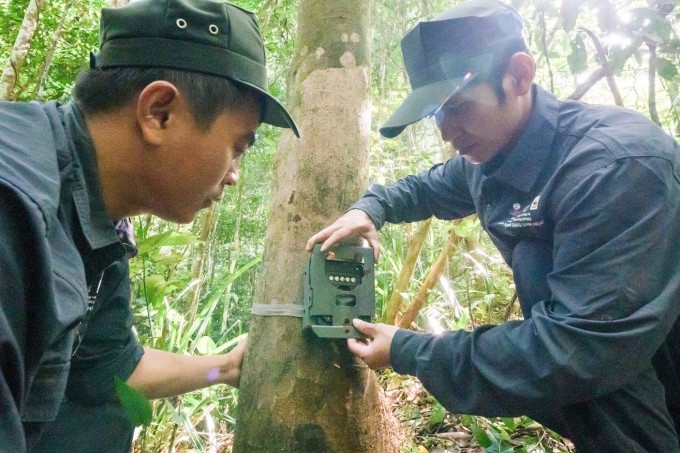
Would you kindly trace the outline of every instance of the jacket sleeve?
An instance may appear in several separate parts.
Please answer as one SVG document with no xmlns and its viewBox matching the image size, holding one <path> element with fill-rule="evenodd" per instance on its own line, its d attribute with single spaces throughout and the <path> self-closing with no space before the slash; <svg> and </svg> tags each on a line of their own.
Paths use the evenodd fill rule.
<svg viewBox="0 0 680 453">
<path fill-rule="evenodd" d="M 433 216 L 447 220 L 464 217 L 475 212 L 475 207 L 468 188 L 463 159 L 459 157 L 455 157 L 442 164 L 435 165 L 431 169 L 418 174 L 408 176 L 387 187 L 376 184 L 372 185 L 364 194 L 350 209 L 359 209 L 367 213 L 379 230 L 387 222 L 393 223 L 412 222 L 426 219 Z"/>
<path fill-rule="evenodd" d="M 37 264 L 46 262 L 49 257 L 46 250 L 40 246 L 39 234 L 43 233 L 36 227 L 40 212 L 29 209 L 24 201 L 5 185 L 0 177 L 0 267 L 3 276 L 0 280 L 0 412 L 2 420 L 0 424 L 0 451 L 23 451 L 26 447 L 21 415 L 24 410 L 28 391 L 27 384 L 35 375 L 39 362 L 39 358 L 27 352 L 27 343 L 28 334 L 42 333 L 29 330 L 27 319 L 32 309 L 39 310 L 48 304 L 42 300 L 39 290 L 43 280 L 47 280 Z M 34 322 L 44 320 L 40 316 Z"/>
<path fill-rule="evenodd" d="M 605 395 L 622 387 L 648 368 L 652 357 L 664 340 L 680 312 L 680 184 L 672 162 L 661 158 L 626 158 L 617 160 L 575 181 L 563 180 L 563 187 L 551 210 L 554 221 L 554 267 L 547 280 L 553 297 L 535 304 L 530 319 L 440 335 L 418 334 L 401 330 L 395 335 L 391 350 L 394 371 L 417 376 L 431 393 L 448 409 L 456 412 L 508 416 L 530 413 L 546 407 L 563 406 Z"/>
</svg>

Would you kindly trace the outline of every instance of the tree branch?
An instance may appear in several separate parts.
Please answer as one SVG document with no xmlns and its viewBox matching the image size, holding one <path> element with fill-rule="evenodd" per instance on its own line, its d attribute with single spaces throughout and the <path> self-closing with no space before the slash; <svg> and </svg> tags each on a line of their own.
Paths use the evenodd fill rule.
<svg viewBox="0 0 680 453">
<path fill-rule="evenodd" d="M 656 89 L 655 85 L 656 77 L 656 69 L 657 45 L 648 41 L 647 44 L 649 51 L 648 89 L 648 107 L 650 119 L 658 125 L 661 126 L 656 105 Z"/>
<path fill-rule="evenodd" d="M 594 45 L 598 59 L 604 72 L 604 76 L 606 77 L 609 88 L 613 96 L 616 105 L 623 106 L 623 101 L 614 76 L 608 62 L 606 54 L 597 36 L 590 30 L 584 27 L 579 27 L 579 29 L 588 35 Z"/>
<path fill-rule="evenodd" d="M 576 87 L 574 91 L 566 98 L 569 99 L 578 100 L 582 98 L 585 93 L 600 80 L 605 76 L 605 70 L 600 67 L 589 76 L 588 79 Z"/>
</svg>

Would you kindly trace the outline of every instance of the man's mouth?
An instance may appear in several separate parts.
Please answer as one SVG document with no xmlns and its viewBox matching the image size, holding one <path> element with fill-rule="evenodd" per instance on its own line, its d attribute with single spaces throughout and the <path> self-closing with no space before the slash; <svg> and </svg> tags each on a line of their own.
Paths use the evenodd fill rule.
<svg viewBox="0 0 680 453">
<path fill-rule="evenodd" d="M 468 153 L 467 152 L 471 147 L 471 145 L 467 143 L 452 143 L 453 146 L 455 150 L 457 150 L 460 155 L 464 155 Z"/>
</svg>

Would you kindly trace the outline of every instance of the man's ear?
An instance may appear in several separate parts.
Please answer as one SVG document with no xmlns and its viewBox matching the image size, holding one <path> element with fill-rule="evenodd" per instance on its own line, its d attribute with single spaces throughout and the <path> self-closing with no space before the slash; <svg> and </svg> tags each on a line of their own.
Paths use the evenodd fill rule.
<svg viewBox="0 0 680 453">
<path fill-rule="evenodd" d="M 144 141 L 152 145 L 157 145 L 161 143 L 163 139 L 163 133 L 167 126 L 167 123 L 177 107 L 179 95 L 178 89 L 172 84 L 166 81 L 153 81 L 141 91 L 137 100 L 136 116 Z"/>
<path fill-rule="evenodd" d="M 504 88 L 518 96 L 526 95 L 530 90 L 534 81 L 535 71 L 535 63 L 532 57 L 526 53 L 522 52 L 517 52 L 510 58 L 504 79 Z"/>
</svg>

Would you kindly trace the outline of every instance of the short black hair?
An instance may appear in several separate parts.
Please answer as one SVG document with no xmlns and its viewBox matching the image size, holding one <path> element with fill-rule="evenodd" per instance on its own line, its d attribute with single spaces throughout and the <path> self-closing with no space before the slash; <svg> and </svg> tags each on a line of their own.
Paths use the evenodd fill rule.
<svg viewBox="0 0 680 453">
<path fill-rule="evenodd" d="M 503 89 L 503 79 L 506 73 L 511 57 L 516 53 L 520 52 L 529 53 L 527 43 L 522 39 L 514 39 L 507 43 L 503 47 L 496 55 L 496 60 L 491 69 L 480 75 L 479 81 L 483 81 L 489 83 L 502 104 L 505 100 L 505 93 Z"/>
<path fill-rule="evenodd" d="M 154 81 L 163 80 L 172 83 L 185 95 L 194 121 L 199 129 L 207 131 L 218 117 L 226 111 L 235 109 L 244 103 L 248 92 L 258 92 L 247 86 L 223 77 L 200 73 L 172 69 L 149 67 L 121 67 L 105 69 L 91 69 L 79 73 L 73 91 L 75 101 L 86 115 L 109 112 L 127 104 L 147 86 Z M 260 94 L 259 99 L 262 107 L 264 107 L 264 99 Z"/>
</svg>

